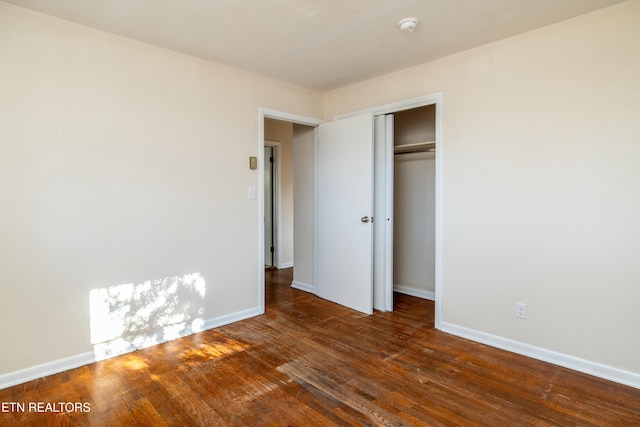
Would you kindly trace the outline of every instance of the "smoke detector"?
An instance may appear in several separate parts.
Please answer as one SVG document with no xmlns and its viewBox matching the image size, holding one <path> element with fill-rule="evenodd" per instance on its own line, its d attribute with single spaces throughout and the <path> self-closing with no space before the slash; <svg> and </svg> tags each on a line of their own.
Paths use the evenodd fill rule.
<svg viewBox="0 0 640 427">
<path fill-rule="evenodd" d="M 407 17 L 402 19 L 398 22 L 398 25 L 401 31 L 406 32 L 413 32 L 416 28 L 419 22 L 417 18 L 411 17 Z"/>
</svg>

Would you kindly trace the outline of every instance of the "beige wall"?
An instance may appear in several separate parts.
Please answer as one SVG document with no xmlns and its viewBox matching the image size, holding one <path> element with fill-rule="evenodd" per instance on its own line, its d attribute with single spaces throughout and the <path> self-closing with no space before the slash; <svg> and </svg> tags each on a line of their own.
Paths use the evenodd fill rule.
<svg viewBox="0 0 640 427">
<path fill-rule="evenodd" d="M 413 68 L 325 94 L 325 118 L 378 105 L 441 91 L 443 95 L 443 246 L 442 321 L 640 374 L 640 341 L 636 326 L 640 324 L 639 254 L 640 250 L 640 115 L 640 1 L 631 1 Z M 515 319 L 515 304 L 519 301 L 528 304 L 528 320 Z"/>
<path fill-rule="evenodd" d="M 89 304 L 91 290 L 118 290 L 117 285 L 134 284 L 139 291 L 147 280 L 156 285 L 159 279 L 176 278 L 185 286 L 195 283 L 184 278 L 198 273 L 206 283 L 204 292 L 184 292 L 185 304 L 194 304 L 191 320 L 207 320 L 259 307 L 257 251 L 259 219 L 258 200 L 248 200 L 248 186 L 258 187 L 258 172 L 248 169 L 248 156 L 258 156 L 258 107 L 264 107 L 318 117 L 323 113 L 320 94 L 29 11 L 0 2 L 0 260 L 0 324 L 4 325 L 0 367 L 1 374 L 92 351 Z M 171 320 L 157 315 L 158 329 Z"/>
<path fill-rule="evenodd" d="M 279 160 L 277 167 L 279 170 L 278 176 L 279 206 L 280 226 L 277 232 L 280 236 L 280 243 L 278 264 L 277 268 L 285 268 L 293 266 L 293 154 L 293 123 L 270 119 L 265 119 L 264 130 L 265 140 L 278 142 Z"/>
</svg>

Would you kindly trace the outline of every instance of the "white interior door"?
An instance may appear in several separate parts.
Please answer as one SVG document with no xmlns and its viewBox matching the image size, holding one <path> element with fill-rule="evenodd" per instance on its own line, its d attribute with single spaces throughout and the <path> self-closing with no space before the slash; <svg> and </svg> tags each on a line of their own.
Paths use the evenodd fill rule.
<svg viewBox="0 0 640 427">
<path fill-rule="evenodd" d="M 318 149 L 317 248 L 317 292 L 320 297 L 368 314 L 373 313 L 373 159 L 373 136 L 374 130 L 372 113 L 357 116 L 319 125 Z"/>
</svg>

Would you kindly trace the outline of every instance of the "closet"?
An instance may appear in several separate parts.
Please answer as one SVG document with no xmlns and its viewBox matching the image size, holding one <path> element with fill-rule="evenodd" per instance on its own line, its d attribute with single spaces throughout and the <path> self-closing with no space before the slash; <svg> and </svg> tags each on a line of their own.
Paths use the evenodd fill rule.
<svg viewBox="0 0 640 427">
<path fill-rule="evenodd" d="M 432 300 L 435 300 L 435 190 L 436 108 L 435 104 L 394 113 L 394 137 L 393 234 L 393 279 L 394 291 Z"/>
</svg>

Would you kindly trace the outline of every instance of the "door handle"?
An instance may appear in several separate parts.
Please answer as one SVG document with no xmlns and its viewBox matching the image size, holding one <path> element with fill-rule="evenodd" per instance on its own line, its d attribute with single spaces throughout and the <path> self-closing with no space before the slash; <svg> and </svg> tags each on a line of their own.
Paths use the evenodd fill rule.
<svg viewBox="0 0 640 427">
<path fill-rule="evenodd" d="M 369 217 L 367 216 L 365 216 L 361 218 L 361 222 L 364 223 L 369 223 Z"/>
</svg>

